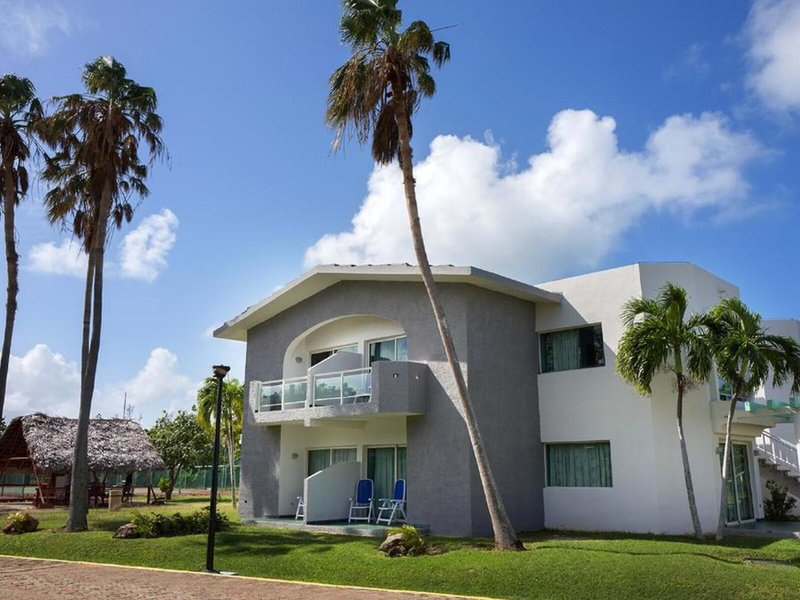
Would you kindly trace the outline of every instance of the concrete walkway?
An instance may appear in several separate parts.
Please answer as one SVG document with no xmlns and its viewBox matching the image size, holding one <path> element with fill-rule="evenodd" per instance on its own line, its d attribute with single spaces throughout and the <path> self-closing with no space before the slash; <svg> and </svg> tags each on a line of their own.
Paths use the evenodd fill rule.
<svg viewBox="0 0 800 600">
<path fill-rule="evenodd" d="M 351 587 L 300 583 L 240 577 L 234 577 L 133 567 L 124 567 L 73 562 L 0 556 L 0 597 L 23 600 L 92 600 L 99 599 L 128 600 L 149 600 L 166 597 L 172 600 L 253 600 L 265 598 L 287 600 L 315 600 L 320 599 L 363 600 L 375 598 L 385 598 L 389 600 L 404 600 L 460 597 L 421 593 L 399 592 Z"/>
</svg>

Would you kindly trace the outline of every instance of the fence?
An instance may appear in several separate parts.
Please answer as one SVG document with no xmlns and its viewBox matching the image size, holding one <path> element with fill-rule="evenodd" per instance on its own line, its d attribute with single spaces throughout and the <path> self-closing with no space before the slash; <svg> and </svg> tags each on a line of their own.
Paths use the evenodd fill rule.
<svg viewBox="0 0 800 600">
<path fill-rule="evenodd" d="M 212 476 L 212 466 L 202 466 L 187 470 L 182 470 L 179 475 L 175 484 L 175 490 L 188 489 L 210 489 Z M 156 487 L 160 478 L 169 476 L 166 470 L 161 471 L 154 471 L 149 475 L 146 473 L 138 473 L 134 475 L 133 486 L 146 486 L 150 480 Z M 227 488 L 230 488 L 230 469 L 228 465 L 219 465 L 218 486 L 222 492 Z M 240 465 L 235 465 L 234 472 L 237 489 L 238 488 L 240 477 Z"/>
<path fill-rule="evenodd" d="M 20 498 L 31 495 L 35 493 L 36 480 L 33 474 L 5 473 L 0 476 L 0 496 L 7 499 Z M 182 470 L 175 484 L 175 491 L 186 489 L 210 489 L 212 466 L 201 466 L 186 470 Z M 155 488 L 160 478 L 168 476 L 168 471 L 162 470 L 149 473 L 135 473 L 133 480 L 134 487 L 146 487 L 151 480 Z M 218 487 L 222 493 L 230 487 L 230 468 L 227 464 L 219 466 Z M 109 474 L 105 482 L 112 485 L 123 484 L 125 480 L 125 476 L 121 474 Z M 237 489 L 240 481 L 240 466 L 236 464 L 234 470 Z M 102 480 L 102 475 L 97 476 Z"/>
</svg>

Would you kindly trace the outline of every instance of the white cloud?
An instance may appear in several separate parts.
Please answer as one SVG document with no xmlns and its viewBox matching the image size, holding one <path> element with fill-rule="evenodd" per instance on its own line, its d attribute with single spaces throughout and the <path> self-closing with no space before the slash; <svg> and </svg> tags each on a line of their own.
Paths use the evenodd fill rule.
<svg viewBox="0 0 800 600">
<path fill-rule="evenodd" d="M 800 111 L 800 3 L 796 0 L 755 0 L 744 31 L 749 45 L 749 56 L 751 67 L 748 79 L 748 84 L 769 108 L 779 111 Z"/>
<path fill-rule="evenodd" d="M 35 245 L 31 248 L 28 268 L 39 273 L 75 276 L 76 277 L 86 277 L 87 261 L 86 254 L 81 250 L 80 245 L 69 240 L 63 240 L 60 245 L 50 242 Z"/>
<path fill-rule="evenodd" d="M 120 253 L 120 260 L 121 274 L 124 277 L 152 282 L 157 278 L 161 270 L 167 267 L 167 255 L 172 248 L 176 239 L 175 230 L 180 222 L 174 213 L 168 209 L 164 209 L 158 214 L 152 215 L 144 219 L 137 228 L 127 234 L 123 240 Z"/>
<path fill-rule="evenodd" d="M 472 264 L 534 281 L 547 278 L 572 266 L 593 267 L 622 239 L 623 234 L 650 210 L 662 210 L 686 215 L 705 208 L 719 214 L 745 201 L 749 187 L 742 174 L 743 167 L 764 152 L 750 134 L 733 132 L 720 114 L 670 116 L 650 137 L 641 151 L 629 153 L 618 148 L 614 119 L 587 111 L 564 110 L 555 116 L 548 131 L 549 150 L 530 158 L 526 167 L 509 172 L 499 148 L 468 138 L 441 135 L 432 142 L 429 155 L 414 167 L 423 229 L 432 263 Z M 353 220 L 352 230 L 323 237 L 306 251 L 305 266 L 332 262 L 347 263 L 415 262 L 410 240 L 399 167 L 395 164 L 375 168 L 369 179 L 367 196 Z"/>
<path fill-rule="evenodd" d="M 80 393 L 80 372 L 78 364 L 67 359 L 44 344 L 38 344 L 22 357 L 11 356 L 6 401 L 4 412 L 7 423 L 13 417 L 38 411 L 53 415 L 77 417 Z M 177 356 L 165 348 L 154 348 L 142 368 L 131 379 L 97 389 L 92 404 L 92 417 L 99 413 L 106 417 L 121 416 L 126 392 L 128 405 L 135 405 L 134 416 L 144 415 L 145 426 L 151 424 L 163 409 L 169 412 L 190 408 L 195 398 L 199 383 L 179 371 Z"/>
<path fill-rule="evenodd" d="M 136 406 L 136 415 L 140 412 L 155 417 L 163 410 L 170 412 L 180 409 L 188 410 L 194 401 L 199 384 L 186 375 L 179 372 L 177 356 L 165 348 L 158 347 L 152 350 L 145 364 L 133 378 L 105 389 L 100 395 L 102 405 L 107 406 L 108 415 L 119 414 L 122 410 L 123 399 L 127 393 L 127 403 Z"/>
<path fill-rule="evenodd" d="M 51 350 L 45 344 L 38 344 L 22 357 L 11 356 L 10 360 L 7 391 L 4 410 L 6 422 L 15 416 L 39 411 L 54 415 L 67 416 L 76 416 L 80 389 L 80 372 L 77 364 L 68 360 L 62 355 Z"/>
<path fill-rule="evenodd" d="M 69 34 L 73 28 L 69 14 L 60 4 L 53 2 L 36 2 L 29 0 L 0 0 L 0 43 L 14 54 L 19 55 L 39 55 L 45 51 L 52 40 L 54 33 Z"/>
<path fill-rule="evenodd" d="M 705 57 L 704 45 L 698 43 L 693 43 L 682 53 L 678 60 L 669 65 L 664 71 L 664 80 L 701 79 L 706 77 L 711 70 L 711 65 Z"/>
</svg>

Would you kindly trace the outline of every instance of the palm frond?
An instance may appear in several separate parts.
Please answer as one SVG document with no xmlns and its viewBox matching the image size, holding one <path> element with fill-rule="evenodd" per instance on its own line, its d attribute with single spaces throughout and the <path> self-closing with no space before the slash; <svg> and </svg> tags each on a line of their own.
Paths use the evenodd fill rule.
<svg viewBox="0 0 800 600">
<path fill-rule="evenodd" d="M 397 7 L 397 0 L 344 0 L 340 28 L 342 41 L 353 49 L 350 59 L 334 71 L 331 77 L 325 120 L 337 133 L 333 149 L 341 149 L 343 139 L 354 137 L 363 144 L 371 139 L 372 155 L 381 164 L 390 162 L 399 155 L 396 134 L 396 112 L 399 106 L 393 103 L 395 97 L 403 97 L 409 126 L 420 97 L 431 97 L 436 91 L 435 81 L 430 74 L 429 55 L 439 67 L 450 58 L 450 47 L 444 42 L 436 41 L 428 25 L 421 21 L 414 21 L 401 32 L 402 13 Z"/>
</svg>

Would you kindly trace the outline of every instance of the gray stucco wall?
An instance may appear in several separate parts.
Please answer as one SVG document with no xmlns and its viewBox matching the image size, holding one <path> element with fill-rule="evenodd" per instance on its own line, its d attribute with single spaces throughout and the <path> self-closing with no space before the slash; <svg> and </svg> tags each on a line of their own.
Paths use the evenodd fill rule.
<svg viewBox="0 0 800 600">
<path fill-rule="evenodd" d="M 544 526 L 543 496 L 544 476 L 544 460 L 540 434 L 537 377 L 539 366 L 537 337 L 535 333 L 535 306 L 530 303 L 478 288 L 472 288 L 468 305 L 468 362 L 470 366 L 469 387 L 476 415 L 492 469 L 511 520 L 517 531 L 539 530 Z M 472 529 L 474 534 L 491 534 L 491 526 L 477 469 L 472 467 Z"/>
<path fill-rule="evenodd" d="M 448 535 L 467 535 L 490 532 L 488 516 L 464 424 L 450 397 L 454 392 L 430 306 L 422 284 L 391 282 L 340 282 L 248 331 L 245 383 L 282 378 L 283 355 L 291 341 L 315 325 L 334 318 L 351 315 L 373 315 L 395 320 L 408 335 L 409 360 L 428 363 L 426 415 L 407 418 L 407 475 L 409 483 L 409 521 L 431 525 L 431 532 Z M 439 287 L 461 364 L 470 363 L 466 375 L 495 474 L 517 528 L 530 529 L 541 528 L 541 483 L 543 479 L 536 390 L 537 353 L 532 304 L 464 284 L 446 284 Z M 251 412 L 246 411 L 243 435 L 240 515 L 245 518 L 277 514 L 280 427 L 255 426 Z"/>
</svg>

